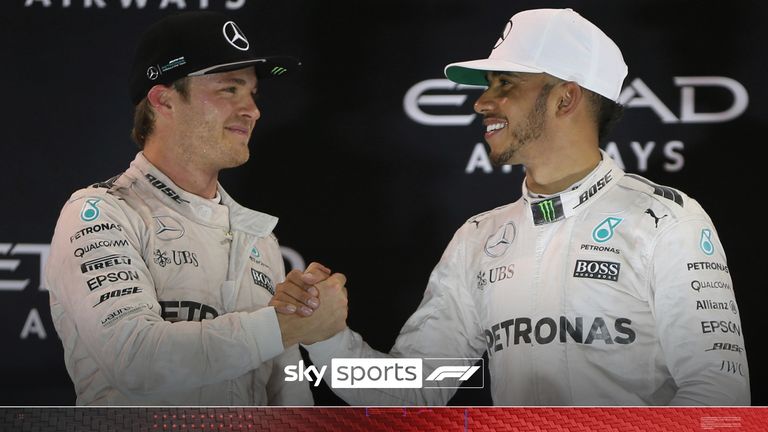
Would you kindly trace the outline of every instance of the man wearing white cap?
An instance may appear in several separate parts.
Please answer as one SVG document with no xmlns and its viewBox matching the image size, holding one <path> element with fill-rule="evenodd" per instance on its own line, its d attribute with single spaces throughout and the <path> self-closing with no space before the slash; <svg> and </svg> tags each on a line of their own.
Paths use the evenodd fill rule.
<svg viewBox="0 0 768 432">
<path fill-rule="evenodd" d="M 389 357 L 470 358 L 488 354 L 493 402 L 498 405 L 748 405 L 750 401 L 748 369 L 739 316 L 725 255 L 711 220 L 697 202 L 677 190 L 655 184 L 638 176 L 626 174 L 598 147 L 599 139 L 622 108 L 616 104 L 627 69 L 618 47 L 601 30 L 569 8 L 522 11 L 509 20 L 488 59 L 449 64 L 444 73 L 454 82 L 489 86 L 475 104 L 475 110 L 484 117 L 485 135 L 495 164 L 523 164 L 527 171 L 520 200 L 470 218 L 457 232 L 431 275 L 421 306 L 404 325 Z M 446 404 L 456 389 L 333 389 L 350 404 Z M 348 328 L 328 340 L 307 346 L 315 364 L 329 364 L 332 357 L 383 357 Z M 424 362 L 425 377 L 434 366 Z"/>
</svg>

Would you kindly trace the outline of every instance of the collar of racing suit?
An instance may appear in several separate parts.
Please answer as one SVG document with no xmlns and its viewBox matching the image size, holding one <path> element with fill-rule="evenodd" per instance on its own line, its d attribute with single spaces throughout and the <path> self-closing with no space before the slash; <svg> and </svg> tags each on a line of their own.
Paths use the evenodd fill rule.
<svg viewBox="0 0 768 432">
<path fill-rule="evenodd" d="M 185 191 L 179 187 L 169 178 L 147 160 L 143 152 L 139 152 L 124 175 L 136 185 L 185 217 L 198 223 L 205 225 L 220 227 L 228 232 L 235 231 L 242 231 L 260 237 L 264 237 L 270 234 L 278 222 L 278 218 L 270 215 L 245 208 L 239 204 L 218 184 L 217 191 L 221 199 L 220 204 Z"/>
<path fill-rule="evenodd" d="M 539 199 L 529 192 L 524 180 L 522 187 L 522 197 L 530 209 L 534 225 L 542 225 L 559 221 L 577 214 L 613 187 L 624 174 L 623 170 L 602 150 L 600 150 L 602 159 L 596 168 L 588 175 L 566 191 Z"/>
</svg>

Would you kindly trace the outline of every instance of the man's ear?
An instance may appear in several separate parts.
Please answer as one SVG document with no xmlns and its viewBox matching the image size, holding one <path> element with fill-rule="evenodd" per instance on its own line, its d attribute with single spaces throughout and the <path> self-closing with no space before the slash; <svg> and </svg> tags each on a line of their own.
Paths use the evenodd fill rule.
<svg viewBox="0 0 768 432">
<path fill-rule="evenodd" d="M 157 113 L 161 114 L 169 112 L 173 110 L 173 99 L 172 94 L 173 90 L 168 86 L 159 84 L 154 86 L 148 91 L 147 98 L 148 102 Z"/>
<path fill-rule="evenodd" d="M 556 110 L 557 115 L 568 115 L 574 112 L 579 105 L 581 104 L 584 97 L 584 93 L 582 88 L 574 82 L 564 82 L 557 88 L 557 97 L 558 95 Z"/>
</svg>

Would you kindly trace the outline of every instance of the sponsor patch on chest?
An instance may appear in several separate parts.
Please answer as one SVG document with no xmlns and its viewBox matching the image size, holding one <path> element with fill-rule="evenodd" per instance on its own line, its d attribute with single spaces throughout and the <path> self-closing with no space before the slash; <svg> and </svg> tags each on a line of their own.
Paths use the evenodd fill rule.
<svg viewBox="0 0 768 432">
<path fill-rule="evenodd" d="M 605 261 L 577 260 L 575 266 L 573 276 L 577 278 L 587 278 L 614 281 L 618 281 L 621 264 L 615 262 Z"/>
<path fill-rule="evenodd" d="M 251 273 L 254 283 L 270 292 L 273 296 L 275 292 L 274 284 L 271 278 L 266 274 L 255 269 L 251 268 Z"/>
</svg>

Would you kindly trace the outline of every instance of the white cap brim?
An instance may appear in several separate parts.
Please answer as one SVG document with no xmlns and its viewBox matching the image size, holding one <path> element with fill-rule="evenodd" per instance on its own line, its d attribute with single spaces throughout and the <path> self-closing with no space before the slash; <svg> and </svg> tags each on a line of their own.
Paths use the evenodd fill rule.
<svg viewBox="0 0 768 432">
<path fill-rule="evenodd" d="M 445 75 L 449 80 L 461 84 L 488 86 L 486 75 L 489 71 L 504 72 L 540 73 L 545 72 L 539 69 L 524 65 L 499 59 L 488 58 L 484 59 L 453 63 L 446 66 L 444 70 Z"/>
</svg>

